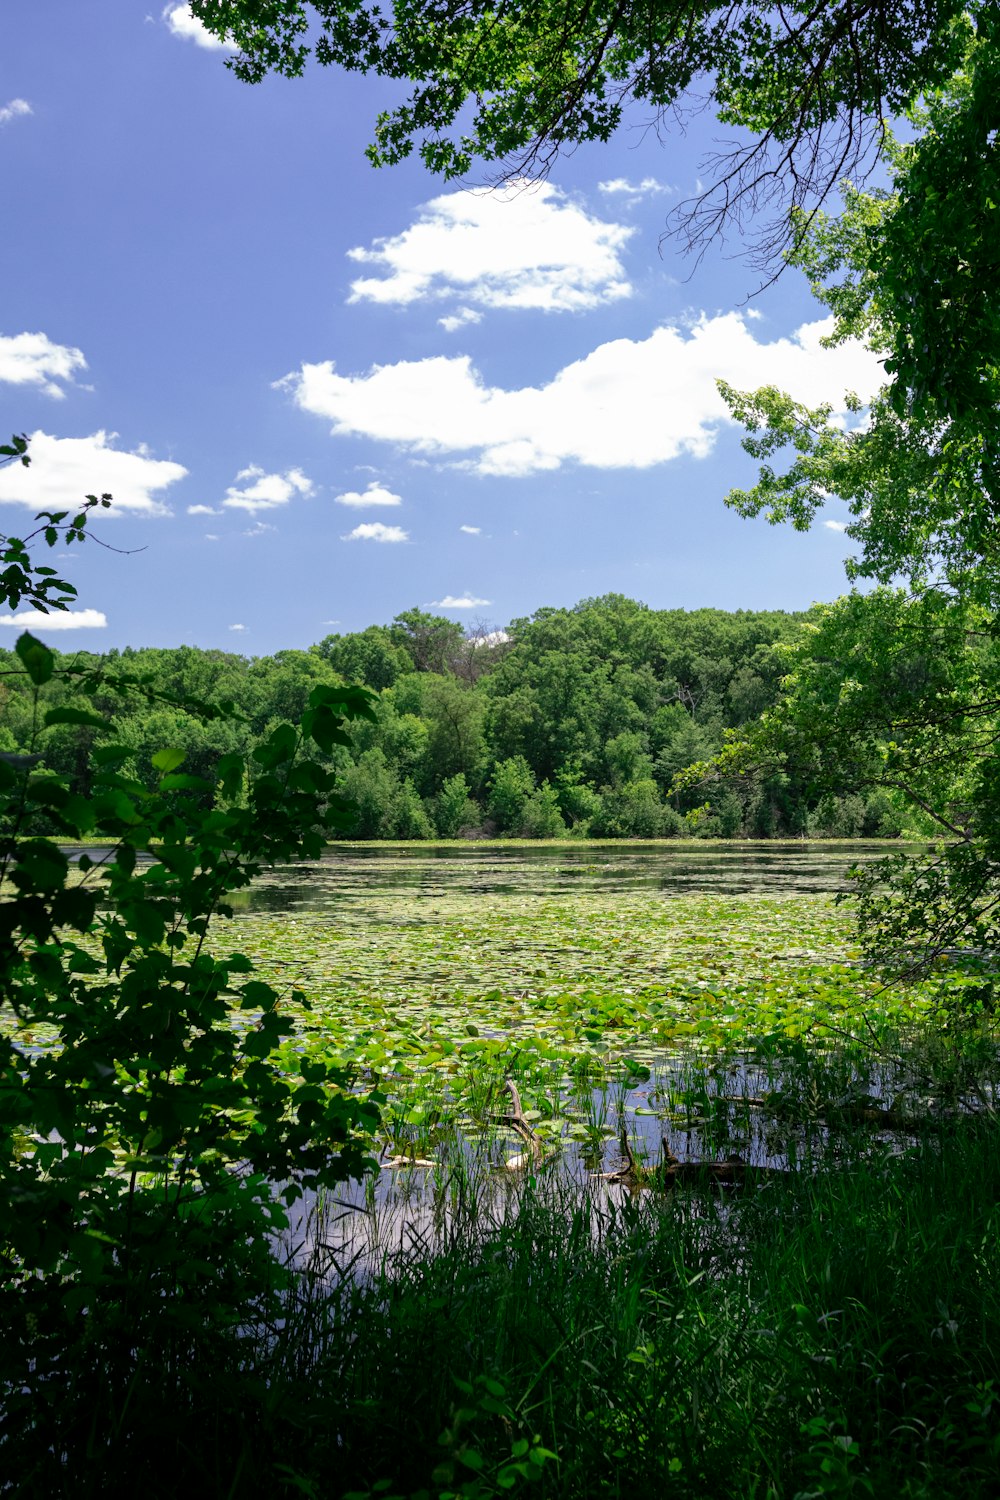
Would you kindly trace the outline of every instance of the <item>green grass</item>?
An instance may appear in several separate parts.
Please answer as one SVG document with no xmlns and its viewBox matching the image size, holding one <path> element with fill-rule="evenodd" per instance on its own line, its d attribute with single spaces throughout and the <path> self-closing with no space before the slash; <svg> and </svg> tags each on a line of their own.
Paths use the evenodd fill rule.
<svg viewBox="0 0 1000 1500">
<path fill-rule="evenodd" d="M 1000 1461 L 1000 1141 L 995 1127 L 970 1122 L 895 1154 L 849 1143 L 837 1169 L 780 1177 L 741 1198 L 582 1192 L 559 1178 L 541 1179 L 514 1192 L 469 1183 L 402 1245 L 385 1245 L 363 1278 L 304 1276 L 284 1293 L 280 1318 L 252 1319 L 204 1348 L 193 1326 L 188 1349 L 157 1349 L 155 1320 L 135 1333 L 146 1342 L 138 1376 L 124 1392 L 108 1376 L 109 1346 L 96 1326 L 38 1404 L 25 1403 L 6 1472 L 38 1479 L 11 1493 L 88 1497 L 112 1494 L 342 1497 L 346 1494 L 576 1497 L 841 1496 L 992 1496 Z"/>
</svg>

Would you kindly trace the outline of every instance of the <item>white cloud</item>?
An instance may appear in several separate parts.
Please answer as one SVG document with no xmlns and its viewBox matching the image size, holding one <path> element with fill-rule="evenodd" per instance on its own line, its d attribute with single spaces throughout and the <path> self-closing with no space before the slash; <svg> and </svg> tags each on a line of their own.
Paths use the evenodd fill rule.
<svg viewBox="0 0 1000 1500">
<path fill-rule="evenodd" d="M 87 368 L 86 361 L 80 349 L 53 343 L 43 332 L 6 336 L 0 334 L 0 381 L 37 386 L 47 395 L 61 399 L 65 393 L 54 381 L 58 380 L 71 381 L 75 370 Z"/>
<path fill-rule="evenodd" d="M 347 541 L 361 540 L 382 543 L 401 543 L 409 541 L 409 535 L 404 529 L 398 526 L 389 526 L 377 521 L 373 523 L 363 523 L 354 528 L 350 533 L 343 535 L 341 539 Z"/>
<path fill-rule="evenodd" d="M 352 508 L 383 507 L 395 507 L 402 504 L 402 497 L 390 491 L 376 481 L 371 481 L 364 492 L 345 492 L 335 497 L 335 503 Z"/>
<path fill-rule="evenodd" d="M 0 503 L 21 503 L 35 510 L 67 510 L 79 505 L 87 494 L 111 493 L 114 503 L 109 515 L 126 511 L 157 515 L 169 514 L 169 508 L 159 499 L 157 494 L 187 475 L 187 471 L 181 464 L 151 458 L 143 445 L 133 453 L 110 446 L 117 435 L 100 431 L 85 438 L 58 438 L 37 430 L 30 438 L 29 452 L 32 462 L 29 468 L 18 465 L 0 469 Z"/>
<path fill-rule="evenodd" d="M 432 606 L 447 609 L 469 609 L 488 606 L 493 602 L 490 600 L 476 597 L 467 593 L 461 596 L 446 595 L 440 600 L 431 601 Z"/>
<path fill-rule="evenodd" d="M 33 111 L 28 101 L 16 97 L 0 107 L 0 126 L 4 126 L 16 118 L 32 115 Z"/>
<path fill-rule="evenodd" d="M 23 629 L 52 631 L 85 628 L 103 628 L 107 626 L 107 618 L 103 612 L 90 608 L 81 610 L 55 611 L 50 614 L 35 610 L 0 616 L 0 625 Z"/>
<path fill-rule="evenodd" d="M 192 516 L 205 515 L 216 515 L 220 513 L 216 508 L 202 504 L 196 504 L 187 506 L 187 514 Z"/>
<path fill-rule="evenodd" d="M 277 531 L 277 527 L 272 524 L 258 521 L 251 527 L 246 529 L 242 534 L 249 537 L 255 537 Z"/>
<path fill-rule="evenodd" d="M 482 528 L 477 526 L 463 525 L 458 529 L 462 532 L 469 535 L 480 535 Z"/>
<path fill-rule="evenodd" d="M 314 484 L 297 468 L 290 469 L 283 474 L 266 472 L 258 466 L 251 465 L 239 472 L 233 485 L 229 486 L 222 502 L 223 507 L 241 509 L 251 513 L 283 506 L 296 494 L 308 496 L 314 493 Z M 250 481 L 242 488 L 238 488 L 240 481 Z"/>
<path fill-rule="evenodd" d="M 482 313 L 467 307 L 462 307 L 454 314 L 443 316 L 437 320 L 440 326 L 447 332 L 456 332 L 459 328 L 472 324 L 476 324 L 482 321 Z"/>
<path fill-rule="evenodd" d="M 841 533 L 846 531 L 847 523 L 831 519 L 825 519 L 822 523 L 824 527 L 835 532 Z"/>
<path fill-rule="evenodd" d="M 486 647 L 505 643 L 509 641 L 510 637 L 507 631 L 503 629 L 497 629 L 473 637 L 472 643 L 474 647 Z"/>
<path fill-rule="evenodd" d="M 600 468 L 646 468 L 682 456 L 706 457 L 730 415 L 715 386 L 719 377 L 741 390 L 772 383 L 812 406 L 828 401 L 842 410 L 844 392 L 853 391 L 867 401 L 882 382 L 882 370 L 875 357 L 855 342 L 824 350 L 820 339 L 831 330 L 832 319 L 803 325 L 789 338 L 759 343 L 738 313 L 702 318 L 687 330 L 663 326 L 644 340 L 614 339 L 564 368 L 547 385 L 510 390 L 487 386 L 468 356 L 437 357 L 373 367 L 366 375 L 339 375 L 332 361 L 305 365 L 281 382 L 302 409 L 331 420 L 334 435 L 356 434 L 395 444 L 418 454 L 469 455 L 461 464 L 480 474 L 516 476 L 557 469 L 569 461 Z"/>
<path fill-rule="evenodd" d="M 518 181 L 503 189 L 465 190 L 439 196 L 425 205 L 418 220 L 398 236 L 377 239 L 371 248 L 356 247 L 347 253 L 355 262 L 378 267 L 383 274 L 354 280 L 349 300 L 406 305 L 421 299 L 459 296 L 463 302 L 491 308 L 528 308 L 547 311 L 587 309 L 631 294 L 619 254 L 633 230 L 589 216 L 552 185 Z M 468 323 L 469 307 L 454 316 Z"/>
<path fill-rule="evenodd" d="M 192 41 L 197 45 L 208 50 L 232 50 L 231 44 L 220 40 L 206 30 L 202 22 L 193 15 L 188 4 L 167 4 L 162 13 L 162 17 L 172 34 L 180 39 Z"/>
<path fill-rule="evenodd" d="M 208 533 L 204 533 L 204 539 L 212 542 L 220 540 L 219 534 Z"/>
<path fill-rule="evenodd" d="M 227 628 L 232 632 L 245 632 L 248 627 L 242 623 L 234 623 Z"/>
<path fill-rule="evenodd" d="M 675 191 L 670 185 L 662 183 L 658 179 L 648 176 L 635 184 L 622 176 L 597 183 L 599 191 L 610 196 L 616 195 L 637 198 L 654 194 L 667 194 Z"/>
</svg>

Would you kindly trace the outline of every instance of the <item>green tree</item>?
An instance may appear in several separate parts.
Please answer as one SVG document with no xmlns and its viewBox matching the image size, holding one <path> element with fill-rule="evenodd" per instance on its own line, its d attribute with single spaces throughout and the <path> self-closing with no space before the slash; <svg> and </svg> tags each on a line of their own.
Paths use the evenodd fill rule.
<svg viewBox="0 0 1000 1500">
<path fill-rule="evenodd" d="M 734 7 L 707 0 L 668 6 L 657 0 L 565 4 L 565 0 L 468 0 L 442 6 L 431 0 L 396 0 L 388 7 L 355 0 L 193 0 L 193 12 L 218 36 L 232 41 L 239 55 L 228 64 L 243 79 L 255 83 L 271 72 L 300 75 L 310 59 L 411 83 L 410 97 L 379 116 L 369 156 L 376 164 L 398 162 L 417 147 L 426 165 L 450 178 L 467 174 L 475 158 L 508 163 L 513 171 L 544 169 L 563 147 L 611 138 L 630 103 L 661 122 L 688 103 L 693 82 L 703 79 L 721 122 L 752 132 L 749 141 L 723 160 L 714 194 L 695 208 L 693 230 L 698 234 L 754 206 L 771 205 L 785 228 L 781 205 L 811 204 L 873 157 L 880 145 L 882 122 L 949 78 L 962 44 L 954 35 L 963 0 L 915 0 L 903 8 L 889 0 L 843 0 L 779 7 L 757 0 Z"/>
<path fill-rule="evenodd" d="M 566 826 L 561 813 L 557 791 L 545 780 L 540 786 L 530 793 L 523 803 L 519 822 L 515 830 L 521 837 L 548 839 L 560 837 L 566 832 Z"/>
<path fill-rule="evenodd" d="M 501 832 L 516 832 L 522 823 L 525 807 L 536 788 L 535 779 L 530 767 L 522 755 L 505 759 L 497 766 L 491 781 L 487 805 L 489 814 Z"/>
<path fill-rule="evenodd" d="M 464 655 L 464 633 L 461 625 L 444 617 L 434 616 L 414 607 L 396 616 L 390 629 L 390 635 L 394 644 L 406 652 L 417 672 L 431 672 L 441 675 L 450 671 L 454 660 Z"/>
<path fill-rule="evenodd" d="M 464 774 L 459 773 L 444 780 L 434 801 L 434 819 L 437 832 L 443 838 L 456 838 L 463 828 L 474 827 L 480 820 L 479 808 L 469 795 L 469 789 Z"/>
<path fill-rule="evenodd" d="M 427 728 L 427 736 L 425 785 L 428 792 L 434 792 L 448 777 L 462 773 L 473 787 L 479 786 L 486 755 L 484 736 L 484 703 L 478 691 L 449 676 L 431 676 L 425 686 L 422 702 L 423 713 Z"/>
<path fill-rule="evenodd" d="M 382 626 L 372 626 L 354 634 L 326 636 L 314 649 L 345 681 L 359 682 L 376 691 L 391 687 L 402 674 L 414 671 L 414 662 L 408 650 L 395 639 L 390 628 Z"/>
</svg>

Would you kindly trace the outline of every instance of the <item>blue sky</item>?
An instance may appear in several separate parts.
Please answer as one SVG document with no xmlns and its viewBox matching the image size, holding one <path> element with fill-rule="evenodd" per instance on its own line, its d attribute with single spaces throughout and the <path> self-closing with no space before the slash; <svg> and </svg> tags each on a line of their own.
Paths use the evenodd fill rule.
<svg viewBox="0 0 1000 1500">
<path fill-rule="evenodd" d="M 820 350 L 821 310 L 796 272 L 748 302 L 757 280 L 738 242 L 712 249 L 697 266 L 662 236 L 670 207 L 693 192 L 720 128 L 705 114 L 663 141 L 637 115 L 608 146 L 579 148 L 542 183 L 494 192 L 477 183 L 446 185 L 414 161 L 375 172 L 363 155 L 377 111 L 398 96 L 387 83 L 315 69 L 299 80 L 240 85 L 179 4 L 151 10 L 120 0 L 38 0 L 7 15 L 0 78 L 0 155 L 6 215 L 0 246 L 0 430 L 33 434 L 33 467 L 0 469 L 0 532 L 23 533 L 34 511 L 108 489 L 117 502 L 99 535 L 131 557 L 89 546 L 63 560 L 80 596 L 69 628 L 37 627 L 60 648 L 193 644 L 263 654 L 384 621 L 412 605 L 496 628 L 539 607 L 619 591 L 656 607 L 801 608 L 844 592 L 844 510 L 835 503 L 809 535 L 742 520 L 723 508 L 723 494 L 754 476 L 713 387 L 717 375 L 742 388 L 773 382 L 812 402 L 873 391 L 880 372 L 862 349 Z"/>
</svg>

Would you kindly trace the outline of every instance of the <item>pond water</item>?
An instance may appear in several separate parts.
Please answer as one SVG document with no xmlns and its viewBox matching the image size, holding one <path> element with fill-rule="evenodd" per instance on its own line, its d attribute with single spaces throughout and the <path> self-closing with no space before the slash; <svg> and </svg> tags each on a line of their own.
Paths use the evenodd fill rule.
<svg viewBox="0 0 1000 1500">
<path fill-rule="evenodd" d="M 668 896 L 801 893 L 832 894 L 845 888 L 850 867 L 890 854 L 897 845 L 882 840 L 837 842 L 731 842 L 681 841 L 534 846 L 527 842 L 516 845 L 333 845 L 319 862 L 305 863 L 267 874 L 233 901 L 237 909 L 254 911 L 315 910 L 364 891 L 376 898 L 394 892 L 425 896 L 562 895 L 580 891 L 607 894 L 646 891 Z"/>
<path fill-rule="evenodd" d="M 623 1131 L 637 1156 L 652 1166 L 666 1150 L 684 1162 L 722 1161 L 736 1153 L 750 1170 L 780 1169 L 831 1144 L 824 1117 L 836 1103 L 889 1099 L 894 1087 L 879 1069 L 832 1057 L 791 1073 L 787 1056 L 759 1056 L 745 1041 L 857 996 L 858 969 L 845 948 L 850 918 L 827 898 L 849 887 L 849 869 L 893 851 L 887 842 L 667 843 L 430 846 L 335 845 L 319 861 L 266 875 L 234 902 L 240 940 L 265 969 L 280 952 L 316 1002 L 315 1014 L 345 1038 L 345 1054 L 379 1058 L 373 1072 L 389 1096 L 381 1170 L 372 1184 L 339 1194 L 346 1221 L 317 1235 L 306 1206 L 296 1228 L 307 1246 L 324 1238 L 340 1252 L 372 1233 L 383 1239 L 425 1230 L 454 1179 L 487 1172 L 498 1193 L 535 1168 L 523 1140 L 501 1123 L 508 1111 L 502 1080 L 509 1067 L 543 1143 L 541 1157 L 560 1178 L 599 1184 L 621 1164 Z M 485 1114 L 470 1118 L 476 1075 L 493 1092 Z M 779 1089 L 796 1119 L 777 1119 L 768 1101 Z M 734 1030 L 731 1044 L 711 1030 L 720 1011 Z M 470 1051 L 488 1038 L 505 1048 L 493 1058 Z M 678 1017 L 677 1036 L 663 1017 Z M 804 1097 L 820 1083 L 823 1098 Z"/>
</svg>

